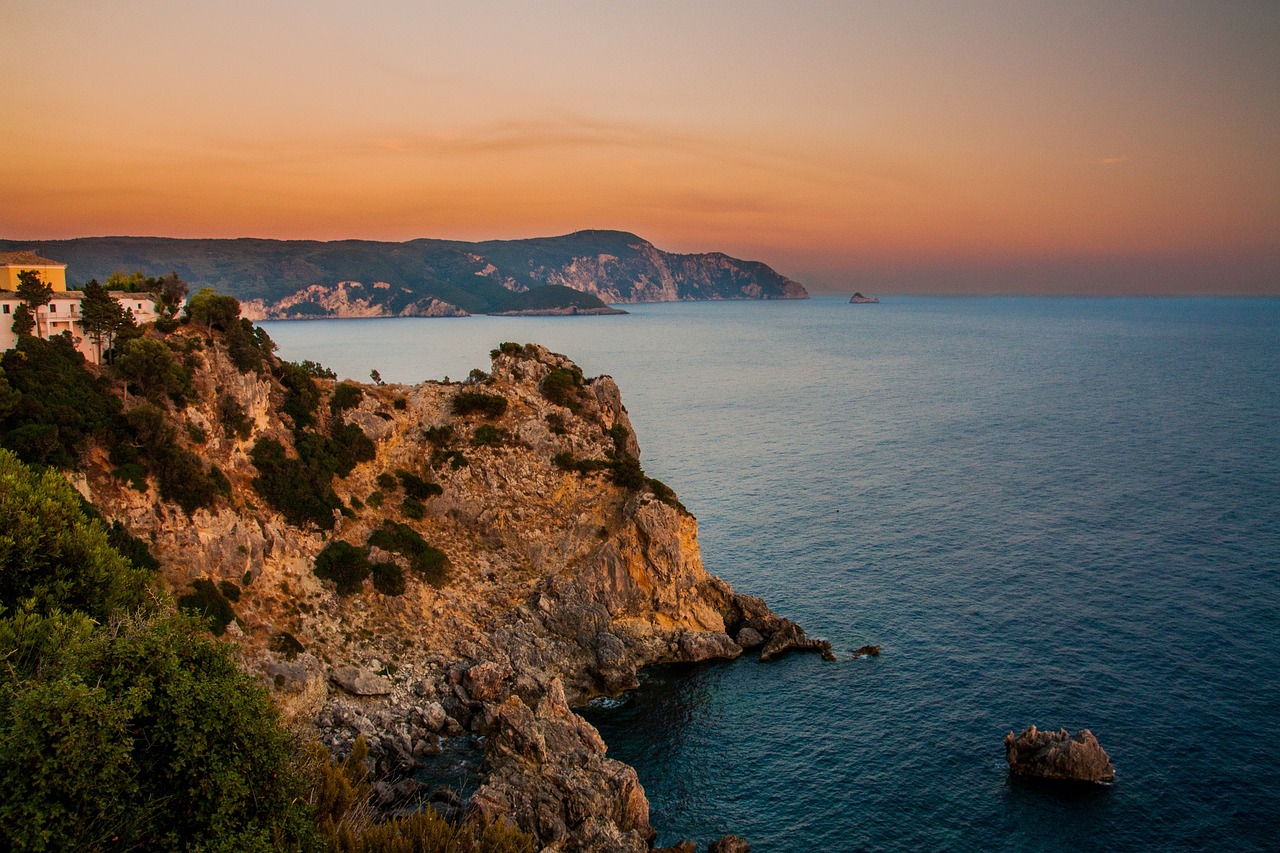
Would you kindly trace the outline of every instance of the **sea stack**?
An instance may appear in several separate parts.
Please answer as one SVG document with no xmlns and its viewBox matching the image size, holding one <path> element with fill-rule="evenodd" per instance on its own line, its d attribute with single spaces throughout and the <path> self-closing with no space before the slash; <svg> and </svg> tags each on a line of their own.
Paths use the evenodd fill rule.
<svg viewBox="0 0 1280 853">
<path fill-rule="evenodd" d="M 1006 757 L 1011 773 L 1021 776 L 1050 780 L 1078 782 L 1107 783 L 1114 781 L 1115 771 L 1108 756 L 1090 730 L 1082 729 L 1072 736 L 1064 728 L 1056 732 L 1040 731 L 1033 724 L 1017 736 L 1011 731 L 1005 737 Z"/>
<path fill-rule="evenodd" d="M 865 296 L 859 292 L 855 292 L 850 301 L 851 304 L 878 304 L 880 299 Z"/>
</svg>

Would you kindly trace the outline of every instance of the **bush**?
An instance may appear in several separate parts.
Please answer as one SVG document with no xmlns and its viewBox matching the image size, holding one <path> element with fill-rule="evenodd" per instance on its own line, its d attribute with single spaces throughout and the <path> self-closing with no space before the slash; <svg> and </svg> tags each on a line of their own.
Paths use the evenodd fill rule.
<svg viewBox="0 0 1280 853">
<path fill-rule="evenodd" d="M 472 446 L 486 446 L 495 447 L 504 444 L 509 436 L 507 430 L 488 424 L 483 424 L 474 431 L 471 441 Z"/>
<path fill-rule="evenodd" d="M 53 469 L 35 473 L 10 452 L 0 449 L 0 519 L 5 520 L 0 532 L 0 612 L 9 612 L 22 604 L 44 614 L 53 610 L 82 612 L 102 622 L 117 609 L 141 606 L 149 581 L 149 572 L 134 566 L 113 548 L 105 526 L 84 514 L 79 494 Z"/>
<path fill-rule="evenodd" d="M 550 412 L 546 414 L 544 419 L 551 433 L 555 435 L 565 435 L 567 432 L 566 424 L 562 415 L 556 412 Z"/>
<path fill-rule="evenodd" d="M 218 589 L 228 601 L 234 603 L 239 601 L 242 593 L 240 587 L 230 580 L 223 580 L 218 582 Z"/>
<path fill-rule="evenodd" d="M 447 572 L 448 560 L 444 553 L 430 545 L 415 531 L 407 525 L 387 520 L 382 527 L 373 531 L 368 538 L 367 545 L 400 554 L 408 559 L 411 569 L 423 575 L 427 582 L 438 588 L 444 586 L 447 581 Z"/>
<path fill-rule="evenodd" d="M 396 476 L 388 472 L 382 472 L 376 477 L 376 482 L 381 489 L 387 491 L 396 491 L 399 487 L 399 481 Z"/>
<path fill-rule="evenodd" d="M 141 394 L 155 402 L 168 395 L 177 404 L 194 397 L 190 374 L 178 363 L 171 350 L 164 342 L 147 338 L 138 338 L 124 343 L 115 362 L 116 367 L 127 382 Z"/>
<path fill-rule="evenodd" d="M 296 364 L 305 374 L 313 378 L 336 380 L 336 373 L 317 362 L 309 360 L 305 360 Z"/>
<path fill-rule="evenodd" d="M 561 368 L 552 368 L 539 385 L 539 389 L 544 398 L 554 404 L 566 407 L 575 412 L 579 409 L 578 392 L 583 383 L 582 372 L 576 368 L 569 370 Z"/>
<path fill-rule="evenodd" d="M 351 382 L 342 382 L 337 385 L 330 400 L 330 409 L 332 414 L 337 415 L 358 405 L 363 397 L 363 391 L 358 384 Z"/>
<path fill-rule="evenodd" d="M 508 407 L 508 400 L 503 396 L 469 391 L 460 391 L 451 399 L 451 409 L 453 414 L 461 416 L 478 413 L 486 418 L 496 418 L 504 414 Z"/>
<path fill-rule="evenodd" d="M 361 590 L 364 580 L 372 573 L 367 549 L 354 546 L 342 540 L 333 540 L 316 557 L 313 573 L 319 578 L 334 581 L 338 595 L 346 596 L 357 593 Z"/>
<path fill-rule="evenodd" d="M 18 681 L 6 676 L 0 709 L 0 848 L 12 850 L 313 850 L 320 841 L 304 800 L 304 781 L 295 770 L 293 743 L 264 691 L 236 665 L 230 647 L 210 640 L 184 618 L 121 621 L 69 643 L 45 645 L 37 675 Z"/>
<path fill-rule="evenodd" d="M 80 449 L 90 437 L 109 439 L 119 430 L 120 401 L 111 393 L 107 382 L 90 374 L 82 356 L 65 336 L 59 335 L 50 340 L 22 336 L 14 347 L 0 355 L 0 370 L 4 380 L 0 385 L 0 444 L 12 450 L 26 463 L 73 467 Z"/>
<path fill-rule="evenodd" d="M 243 374 L 252 371 L 259 373 L 265 372 L 269 357 L 277 348 L 264 329 L 255 326 L 248 320 L 243 318 L 230 324 L 226 330 L 225 339 L 229 357 L 234 366 Z"/>
<path fill-rule="evenodd" d="M 357 424 L 347 423 L 333 429 L 332 449 L 335 459 L 335 473 L 341 477 L 347 477 L 358 463 L 370 461 L 376 458 L 376 446 Z"/>
<path fill-rule="evenodd" d="M 332 529 L 334 524 L 333 511 L 342 505 L 331 487 L 333 467 L 318 464 L 310 465 L 300 457 L 289 457 L 281 444 L 273 438 L 263 437 L 256 442 L 249 455 L 260 474 L 252 480 L 252 485 L 268 504 L 283 514 L 288 521 L 297 526 L 305 526 L 309 521 L 324 530 Z"/>
<path fill-rule="evenodd" d="M 374 562 L 372 566 L 373 585 L 378 592 L 390 596 L 398 596 L 404 593 L 406 586 L 403 571 L 400 566 L 392 562 Z"/>
<path fill-rule="evenodd" d="M 401 506 L 401 512 L 407 517 L 416 520 L 422 519 L 425 515 L 426 509 L 424 504 L 419 500 L 411 496 L 406 496 L 403 500 Z"/>
<path fill-rule="evenodd" d="M 211 631 L 216 636 L 220 636 L 225 632 L 226 628 L 235 618 L 235 613 L 227 599 L 213 582 L 205 577 L 192 581 L 192 592 L 179 597 L 177 603 L 180 608 L 206 620 Z"/>
<path fill-rule="evenodd" d="M 321 394 L 312 377 L 304 368 L 289 362 L 282 362 L 279 366 L 278 376 L 285 389 L 285 397 L 280 409 L 291 418 L 296 429 L 303 429 L 314 423 L 316 411 L 320 400 Z"/>
<path fill-rule="evenodd" d="M 631 456 L 624 456 L 613 461 L 613 482 L 623 488 L 634 491 L 645 487 L 647 480 L 641 467 L 639 460 Z"/>
<path fill-rule="evenodd" d="M 212 506 L 219 495 L 230 496 L 230 484 L 223 473 L 214 466 L 205 471 L 199 457 L 176 443 L 176 431 L 164 411 L 149 403 L 141 403 L 127 413 L 125 419 L 133 429 L 138 449 L 139 458 L 144 459 L 157 479 L 161 497 L 176 503 L 189 515 L 199 508 Z M 112 452 L 126 453 L 124 446 L 118 445 Z"/>
<path fill-rule="evenodd" d="M 397 469 L 395 475 L 409 497 L 420 501 L 444 494 L 442 487 L 435 483 L 430 482 L 411 472 L 403 469 Z"/>
</svg>

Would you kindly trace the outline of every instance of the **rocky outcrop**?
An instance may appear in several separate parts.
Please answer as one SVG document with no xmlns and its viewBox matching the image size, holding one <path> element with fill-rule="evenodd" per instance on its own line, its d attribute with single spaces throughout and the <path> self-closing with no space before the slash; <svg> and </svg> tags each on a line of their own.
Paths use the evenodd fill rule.
<svg viewBox="0 0 1280 853">
<path fill-rule="evenodd" d="M 1114 781 L 1115 773 L 1109 757 L 1090 730 L 1084 729 L 1071 736 L 1065 728 L 1056 732 L 1040 731 L 1033 725 L 1016 736 L 1011 730 L 1004 738 L 1006 757 L 1011 773 L 1019 776 L 1050 780 L 1097 783 L 1108 783 Z"/>
<path fill-rule="evenodd" d="M 418 297 L 412 289 L 393 286 L 385 282 L 374 282 L 370 287 L 355 281 L 342 281 L 331 286 L 312 284 L 278 300 L 268 302 L 262 299 L 250 300 L 242 303 L 242 315 L 251 320 L 348 318 L 399 317 L 466 317 L 468 313 L 454 305 L 429 296 Z"/>
<path fill-rule="evenodd" d="M 250 449 L 264 437 L 294 451 L 294 433 L 282 409 L 284 390 L 268 373 L 238 372 L 218 339 L 212 345 L 174 340 L 194 368 L 195 401 L 172 417 L 201 428 L 177 431 L 177 441 L 203 440 L 191 448 L 226 473 L 231 496 L 190 516 L 159 497 L 154 483 L 140 493 L 116 478 L 105 447 L 89 452 L 83 486 L 104 514 L 153 544 L 164 582 L 179 594 L 197 577 L 235 588 L 235 620 L 228 630 L 247 669 L 258 674 L 291 718 L 313 726 L 327 746 L 342 756 L 360 736 L 368 742 L 380 800 L 390 807 L 412 806 L 427 795 L 410 779 L 425 760 L 453 745 L 471 743 L 483 758 L 479 785 L 470 802 L 447 806 L 478 820 L 500 815 L 556 851 L 645 850 L 653 837 L 645 795 L 632 769 L 608 758 L 597 732 L 571 708 L 595 696 L 635 688 L 639 670 L 652 664 L 735 658 L 745 649 L 830 651 L 755 597 L 738 593 L 703 568 L 695 520 L 671 494 L 641 477 L 617 483 L 610 462 L 641 454 L 618 389 L 609 377 L 575 380 L 567 396 L 552 402 L 542 391 L 548 375 L 581 377 L 574 363 L 539 346 L 504 346 L 495 352 L 490 375 L 467 384 L 428 382 L 413 386 L 363 386 L 353 408 L 333 410 L 326 403 L 335 383 L 319 379 L 318 431 L 355 424 L 374 443 L 374 456 L 331 484 L 343 506 L 329 530 L 291 525 L 255 491 Z M 313 573 L 317 553 L 335 539 L 361 547 L 388 520 L 409 530 L 446 555 L 447 577 L 432 584 L 397 553 L 376 548 L 375 558 L 402 566 L 405 591 L 386 595 L 366 581 L 355 594 L 343 595 Z M 502 414 L 455 414 L 453 402 L 462 392 L 503 398 Z M 395 471 L 438 484 L 441 492 L 409 508 Z M 245 412 L 249 436 L 222 428 L 219 414 L 228 398 Z M 186 326 L 174 335 L 203 336 Z"/>
</svg>

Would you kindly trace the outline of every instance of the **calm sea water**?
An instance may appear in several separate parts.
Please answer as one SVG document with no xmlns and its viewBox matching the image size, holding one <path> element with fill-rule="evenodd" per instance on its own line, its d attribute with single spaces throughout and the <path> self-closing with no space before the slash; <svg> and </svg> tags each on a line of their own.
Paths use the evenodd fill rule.
<svg viewBox="0 0 1280 853">
<path fill-rule="evenodd" d="M 836 301 L 641 305 L 626 317 L 338 321 L 265 324 L 287 358 L 315 358 L 348 377 L 413 382 L 488 366 L 488 350 L 503 340 L 538 341 L 618 380 L 642 445 L 646 471 L 673 486 L 696 516 L 707 567 L 834 642 L 842 660 L 826 664 L 814 656 L 652 671 L 634 695 L 587 710 L 615 756 L 637 767 L 662 843 L 739 832 L 759 851 L 856 850 L 1275 850 L 1280 841 L 1280 300 L 1184 299 L 900 299 L 863 307 Z M 1000 738 L 1031 725 L 1092 729 L 1111 755 L 1119 776 L 1111 788 L 1071 793 L 1010 783 Z M 879 659 L 850 659 L 864 642 L 884 646 Z"/>
</svg>

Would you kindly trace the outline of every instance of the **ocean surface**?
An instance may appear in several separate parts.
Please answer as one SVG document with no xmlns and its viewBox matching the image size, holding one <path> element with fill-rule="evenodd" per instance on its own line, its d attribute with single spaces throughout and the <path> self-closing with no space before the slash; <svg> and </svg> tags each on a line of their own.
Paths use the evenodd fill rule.
<svg viewBox="0 0 1280 853">
<path fill-rule="evenodd" d="M 698 519 L 706 567 L 835 644 L 837 663 L 805 656 L 649 671 L 640 691 L 586 709 L 616 757 L 637 767 L 663 844 L 739 832 L 756 851 L 957 850 L 1277 850 L 1280 841 L 1280 299 L 887 298 L 877 306 L 819 297 L 808 301 L 638 305 L 621 317 L 348 320 L 264 324 L 286 358 L 317 360 L 350 378 L 413 382 L 488 367 L 488 351 L 503 340 L 540 342 L 618 380 L 639 439 L 645 471 L 671 485 Z M 1117 768 L 1115 785 L 1073 792 L 1010 782 L 1000 739 L 1028 725 L 1093 729 Z M 883 646 L 880 658 L 851 658 L 867 642 Z"/>
</svg>

